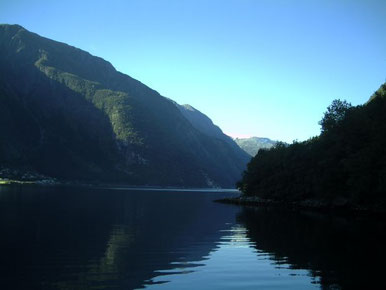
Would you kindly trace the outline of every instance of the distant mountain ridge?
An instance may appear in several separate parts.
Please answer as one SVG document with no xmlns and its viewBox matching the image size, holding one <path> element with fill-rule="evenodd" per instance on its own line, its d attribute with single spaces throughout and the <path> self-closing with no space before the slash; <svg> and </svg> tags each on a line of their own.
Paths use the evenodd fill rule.
<svg viewBox="0 0 386 290">
<path fill-rule="evenodd" d="M 205 134 L 194 125 L 173 102 L 136 80 L 119 72 L 107 61 L 74 47 L 42 37 L 29 31 L 18 25 L 0 25 L 0 129 L 2 133 L 0 141 L 0 168 L 12 168 L 16 170 L 29 170 L 63 179 L 92 180 L 147 185 L 195 186 L 200 187 L 212 186 L 233 187 L 250 158 L 240 150 L 236 150 L 234 144 L 220 135 Z M 217 131 L 214 124 L 213 128 L 208 130 Z"/>
<path fill-rule="evenodd" d="M 251 137 L 249 138 L 235 138 L 234 140 L 241 149 L 242 149 L 246 152 L 253 157 L 257 154 L 260 149 L 268 149 L 274 146 L 277 142 L 272 140 L 268 138 L 258 137 Z"/>
</svg>

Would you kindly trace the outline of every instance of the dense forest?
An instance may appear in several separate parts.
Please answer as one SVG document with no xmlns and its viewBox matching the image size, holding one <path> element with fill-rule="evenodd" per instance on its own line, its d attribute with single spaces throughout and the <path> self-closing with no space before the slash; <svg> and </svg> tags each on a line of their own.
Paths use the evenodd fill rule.
<svg viewBox="0 0 386 290">
<path fill-rule="evenodd" d="M 347 101 L 334 100 L 328 108 L 319 124 L 321 125 L 321 134 L 303 142 L 294 142 L 290 145 L 278 143 L 273 148 L 266 150 L 261 150 L 249 163 L 241 181 L 237 183 L 237 187 L 247 196 L 253 196 L 278 201 L 291 201 L 318 200 L 333 204 L 366 207 L 377 209 L 386 209 L 386 84 L 383 84 L 374 94 L 366 104 L 358 106 L 352 106 Z"/>
</svg>

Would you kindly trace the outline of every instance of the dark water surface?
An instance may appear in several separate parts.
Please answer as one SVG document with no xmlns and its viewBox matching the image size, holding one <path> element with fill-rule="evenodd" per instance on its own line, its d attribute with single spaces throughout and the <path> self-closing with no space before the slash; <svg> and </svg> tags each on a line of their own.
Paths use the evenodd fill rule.
<svg viewBox="0 0 386 290">
<path fill-rule="evenodd" d="M 117 189 L 1 186 L 0 191 L 0 289 L 136 289 L 140 288 L 161 289 L 385 289 L 386 234 L 384 222 L 376 219 L 355 219 L 302 212 L 298 213 L 275 209 L 244 208 L 231 205 L 212 203 L 214 199 L 235 195 L 231 192 L 131 190 Z"/>
</svg>

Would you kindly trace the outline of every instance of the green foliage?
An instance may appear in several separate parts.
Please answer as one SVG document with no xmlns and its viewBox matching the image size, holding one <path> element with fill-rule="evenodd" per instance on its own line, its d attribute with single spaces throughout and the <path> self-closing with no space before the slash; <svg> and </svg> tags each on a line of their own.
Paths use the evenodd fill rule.
<svg viewBox="0 0 386 290">
<path fill-rule="evenodd" d="M 332 129 L 338 125 L 344 118 L 346 114 L 349 110 L 352 107 L 350 103 L 349 103 L 344 100 L 342 101 L 338 99 L 335 99 L 330 106 L 328 106 L 327 110 L 324 114 L 324 116 L 320 122 L 319 123 L 322 127 L 322 132 L 326 132 Z"/>
<path fill-rule="evenodd" d="M 370 98 L 368 102 L 370 102 L 374 99 L 379 98 L 384 98 L 386 95 L 386 83 L 382 85 L 381 86 Z"/>
<path fill-rule="evenodd" d="M 153 90 L 124 74 L 117 72 L 111 64 L 82 50 L 41 37 L 15 25 L 0 25 L 0 133 L 0 167 L 30 170 L 54 177 L 75 180 L 93 180 L 136 184 L 190 186 L 204 187 L 212 184 L 230 188 L 241 175 L 249 157 L 243 152 L 216 127 L 210 121 L 207 127 L 208 131 L 219 131 L 218 136 L 207 135 L 198 130 L 180 111 L 173 102 L 163 97 Z M 201 119 L 210 120 L 204 115 L 200 115 Z"/>
<path fill-rule="evenodd" d="M 291 145 L 279 144 L 269 150 L 261 150 L 249 163 L 241 181 L 236 185 L 247 195 L 256 195 L 263 198 L 292 201 L 310 199 L 318 199 L 334 203 L 338 201 L 354 205 L 386 207 L 386 113 L 386 105 L 385 90 L 379 90 L 376 97 L 371 99 L 366 105 L 354 107 L 344 101 L 335 100 L 328 108 L 321 122 L 322 126 L 322 134 L 304 142 L 295 142 Z"/>
</svg>

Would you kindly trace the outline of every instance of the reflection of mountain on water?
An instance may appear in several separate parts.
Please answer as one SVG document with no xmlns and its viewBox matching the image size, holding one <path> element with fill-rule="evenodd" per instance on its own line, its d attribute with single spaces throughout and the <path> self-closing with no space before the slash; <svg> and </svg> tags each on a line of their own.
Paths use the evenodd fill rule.
<svg viewBox="0 0 386 290">
<path fill-rule="evenodd" d="M 0 246 L 3 252 L 0 262 L 1 289 L 116 289 L 131 289 L 140 287 L 151 282 L 152 277 L 159 276 L 159 270 L 176 269 L 176 260 L 181 271 L 188 266 L 190 271 L 195 260 L 199 264 L 216 245 L 222 234 L 221 230 L 231 227 L 229 223 L 233 223 L 237 208 L 212 203 L 213 194 L 193 193 L 133 192 L 78 188 L 14 188 L 0 190 L 0 229 L 1 233 Z"/>
<path fill-rule="evenodd" d="M 384 277 L 384 263 L 386 259 L 386 228 L 385 224 L 376 220 L 369 220 L 328 216 L 312 213 L 299 213 L 275 209 L 251 208 L 244 208 L 237 220 L 247 228 L 249 238 L 254 242 L 256 249 L 271 253 L 278 266 L 283 263 L 289 263 L 293 269 L 308 269 L 313 276 L 320 277 L 320 282 L 323 289 L 386 289 L 386 281 Z"/>
</svg>

